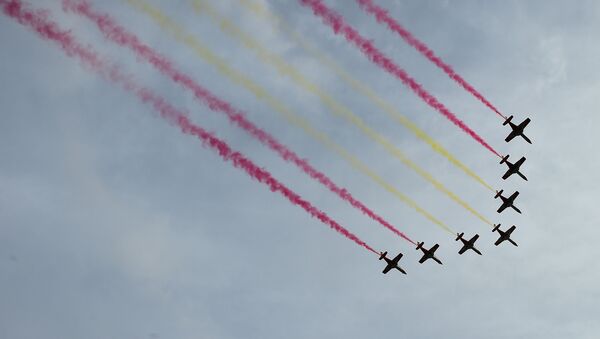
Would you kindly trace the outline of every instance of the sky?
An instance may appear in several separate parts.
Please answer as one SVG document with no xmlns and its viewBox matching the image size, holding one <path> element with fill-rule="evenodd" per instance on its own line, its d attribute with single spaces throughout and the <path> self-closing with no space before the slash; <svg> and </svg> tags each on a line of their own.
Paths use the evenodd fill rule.
<svg viewBox="0 0 600 339">
<path fill-rule="evenodd" d="M 517 203 L 522 215 L 509 210 L 497 215 L 498 202 L 488 190 L 456 168 L 358 94 L 284 34 L 241 7 L 238 0 L 213 2 L 218 10 L 354 112 L 492 222 L 518 226 L 512 237 L 520 246 L 493 246 L 497 234 L 363 135 L 357 128 L 329 112 L 319 99 L 280 74 L 223 31 L 204 13 L 196 13 L 189 1 L 151 1 L 226 60 L 236 70 L 247 75 L 369 165 L 383 177 L 451 227 L 470 236 L 479 233 L 478 247 L 484 255 L 458 254 L 458 242 L 281 117 L 266 104 L 223 75 L 125 1 L 92 1 L 97 9 L 107 12 L 197 81 L 233 105 L 414 240 L 441 244 L 437 255 L 445 264 L 419 263 L 415 247 L 369 219 L 213 111 L 194 100 L 193 96 L 126 50 L 105 40 L 93 24 L 72 13 L 63 13 L 59 1 L 31 1 L 34 6 L 46 9 L 66 29 L 190 115 L 193 121 L 215 133 L 379 251 L 405 254 L 400 263 L 409 274 L 381 274 L 384 265 L 376 256 L 344 238 L 220 158 L 217 154 L 159 117 L 154 110 L 69 58 L 57 47 L 6 16 L 0 16 L 0 262 L 0 338 L 304 338 L 308 337 L 511 338 L 597 338 L 600 328 L 597 318 L 600 276 L 596 240 L 600 235 L 597 193 L 600 162 L 596 148 L 598 117 L 600 4 L 595 1 L 375 1 L 437 53 L 505 114 L 533 120 L 527 128 L 532 146 L 519 139 L 504 143 L 508 131 L 502 120 L 352 1 L 325 1 L 501 153 L 528 157 L 522 169 L 529 182 L 514 176 L 503 182 L 504 164 L 418 98 L 400 82 L 368 61 L 362 54 L 295 1 L 263 1 L 264 5 L 355 77 L 372 88 L 497 189 L 520 192 Z"/>
</svg>

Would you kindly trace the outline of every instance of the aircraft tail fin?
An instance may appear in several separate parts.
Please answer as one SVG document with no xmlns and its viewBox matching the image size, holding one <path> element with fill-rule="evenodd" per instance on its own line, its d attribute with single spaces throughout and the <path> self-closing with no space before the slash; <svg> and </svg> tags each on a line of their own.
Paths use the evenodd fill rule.
<svg viewBox="0 0 600 339">
<path fill-rule="evenodd" d="M 509 157 L 509 155 L 507 155 L 503 157 L 500 163 L 501 164 L 505 163 L 508 159 Z"/>
<path fill-rule="evenodd" d="M 498 230 L 501 225 L 500 222 L 499 224 L 495 224 L 493 229 L 492 232 L 494 232 Z"/>
<path fill-rule="evenodd" d="M 461 240 L 464 234 L 464 232 L 461 233 L 457 233 L 457 238 L 454 240 L 456 241 L 460 240 L 460 238 Z"/>
<path fill-rule="evenodd" d="M 421 249 L 424 243 L 425 242 L 418 242 L 417 245 L 416 250 L 417 250 Z"/>
<path fill-rule="evenodd" d="M 381 260 L 386 257 L 386 256 L 388 252 L 386 250 L 385 252 L 381 252 L 380 255 L 379 260 Z"/>
<path fill-rule="evenodd" d="M 512 120 L 513 116 L 512 114 L 510 117 L 506 119 L 503 123 L 503 125 L 506 125 Z"/>
<path fill-rule="evenodd" d="M 499 190 L 501 191 L 496 191 L 496 194 L 494 198 L 496 199 L 497 198 L 503 193 L 503 189 Z"/>
</svg>

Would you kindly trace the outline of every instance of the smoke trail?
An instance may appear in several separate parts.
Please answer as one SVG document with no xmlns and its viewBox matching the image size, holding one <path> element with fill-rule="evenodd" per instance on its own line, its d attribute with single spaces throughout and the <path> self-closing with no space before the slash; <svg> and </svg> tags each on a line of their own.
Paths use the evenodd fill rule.
<svg viewBox="0 0 600 339">
<path fill-rule="evenodd" d="M 279 100 L 271 95 L 257 83 L 231 68 L 228 63 L 214 54 L 195 37 L 184 31 L 184 29 L 145 1 L 141 0 L 126 0 L 131 4 L 151 17 L 159 26 L 168 31 L 179 41 L 191 48 L 200 58 L 213 65 L 224 75 L 245 88 L 259 99 L 264 101 L 274 110 L 280 114 L 292 124 L 300 128 L 314 139 L 320 142 L 348 162 L 352 167 L 365 175 L 401 201 L 415 210 L 440 228 L 454 235 L 456 232 L 422 208 L 414 201 L 387 182 L 373 171 L 369 167 L 333 141 L 325 134 L 317 130 L 307 121 L 289 109 Z"/>
<path fill-rule="evenodd" d="M 33 29 L 43 38 L 58 43 L 69 56 L 78 58 L 87 66 L 136 96 L 145 103 L 150 105 L 159 112 L 161 116 L 171 123 L 177 125 L 182 132 L 196 137 L 201 140 L 203 145 L 214 150 L 226 161 L 230 162 L 237 168 L 241 169 L 254 179 L 268 186 L 271 191 L 280 193 L 292 203 L 302 208 L 311 215 L 357 244 L 376 254 L 379 254 L 363 241 L 307 201 L 278 181 L 267 171 L 261 168 L 240 153 L 232 150 L 226 143 L 190 121 L 185 114 L 172 106 L 161 97 L 134 82 L 117 68 L 102 61 L 93 50 L 82 45 L 73 38 L 68 31 L 61 30 L 58 25 L 49 19 L 46 12 L 29 10 L 18 0 L 0 0 L 4 14 Z"/>
<path fill-rule="evenodd" d="M 400 80 L 421 98 L 425 102 L 444 116 L 487 149 L 500 158 L 502 156 L 476 133 L 418 83 L 403 70 L 374 46 L 371 41 L 361 36 L 354 28 L 347 24 L 339 14 L 323 4 L 321 0 L 299 0 L 302 4 L 311 8 L 314 14 L 322 18 L 323 22 L 330 26 L 335 34 L 343 34 L 348 41 L 353 43 L 358 48 L 373 62 Z"/>
<path fill-rule="evenodd" d="M 161 72 L 169 77 L 175 82 L 192 91 L 196 99 L 207 105 L 213 110 L 226 114 L 230 121 L 241 128 L 277 153 L 285 160 L 293 163 L 305 173 L 322 184 L 328 189 L 372 219 L 406 240 L 416 245 L 414 241 L 358 200 L 344 188 L 338 186 L 327 176 L 310 165 L 307 160 L 302 159 L 295 153 L 279 142 L 271 135 L 248 120 L 243 113 L 235 109 L 228 103 L 220 99 L 202 87 L 187 75 L 175 68 L 170 61 L 148 46 L 142 43 L 137 36 L 127 31 L 106 14 L 95 12 L 88 2 L 76 0 L 63 0 L 63 7 L 67 10 L 72 10 L 86 17 L 95 23 L 107 38 L 116 43 L 129 48 L 135 52 L 137 56 L 146 60 Z"/>
<path fill-rule="evenodd" d="M 437 189 L 485 223 L 491 226 L 494 225 L 474 209 L 467 203 L 437 180 L 430 174 L 407 157 L 402 151 L 386 138 L 370 127 L 357 115 L 352 112 L 349 108 L 345 106 L 328 94 L 316 84 L 306 78 L 291 65 L 282 58 L 270 52 L 250 36 L 234 25 L 232 22 L 221 16 L 211 7 L 207 1 L 195 0 L 195 5 L 198 10 L 204 10 L 210 17 L 216 21 L 220 28 L 240 41 L 248 48 L 254 51 L 258 55 L 261 60 L 277 69 L 282 74 L 287 76 L 299 86 L 319 97 L 324 104 L 335 114 L 340 116 L 356 126 L 367 136 L 382 146 L 393 156 L 434 186 Z"/>
<path fill-rule="evenodd" d="M 386 10 L 376 4 L 371 0 L 356 0 L 362 9 L 375 16 L 377 21 L 386 25 L 392 31 L 396 33 L 407 43 L 413 47 L 424 56 L 432 62 L 443 71 L 451 78 L 485 105 L 500 116 L 506 119 L 506 117 L 480 93 L 464 79 L 448 64 L 447 64 L 439 57 L 423 42 L 418 39 L 413 35 L 396 20 L 390 16 Z"/>
<path fill-rule="evenodd" d="M 274 29 L 281 29 L 306 51 L 321 63 L 330 69 L 356 91 L 368 98 L 371 102 L 385 112 L 393 119 L 405 127 L 417 137 L 425 142 L 437 153 L 443 156 L 453 164 L 469 176 L 491 191 L 495 191 L 491 186 L 454 156 L 447 150 L 424 131 L 417 126 L 386 101 L 367 85 L 356 79 L 339 65 L 326 56 L 278 17 L 270 12 L 263 6 L 257 2 L 251 2 L 248 0 L 238 0 L 247 9 L 269 22 Z"/>
</svg>

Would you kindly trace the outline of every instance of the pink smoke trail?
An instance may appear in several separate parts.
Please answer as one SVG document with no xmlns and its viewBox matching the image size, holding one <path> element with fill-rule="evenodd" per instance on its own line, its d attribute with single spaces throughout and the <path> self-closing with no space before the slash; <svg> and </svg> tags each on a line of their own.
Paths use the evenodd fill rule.
<svg viewBox="0 0 600 339">
<path fill-rule="evenodd" d="M 392 31 L 396 33 L 407 43 L 432 62 L 443 71 L 451 78 L 485 105 L 500 116 L 506 119 L 507 118 L 480 93 L 454 70 L 450 65 L 446 63 L 439 57 L 423 42 L 418 39 L 410 32 L 405 28 L 396 20 L 389 15 L 388 11 L 374 3 L 372 0 L 356 0 L 362 9 L 368 13 L 374 15 L 377 21 L 386 25 Z"/>
<path fill-rule="evenodd" d="M 430 106 L 435 109 L 487 149 L 500 158 L 502 156 L 476 133 L 418 83 L 404 70 L 398 66 L 389 58 L 380 51 L 367 39 L 361 36 L 355 29 L 345 22 L 343 18 L 336 12 L 324 5 L 321 0 L 299 0 L 302 4 L 311 8 L 314 14 L 322 18 L 323 22 L 332 28 L 335 34 L 343 34 L 346 39 L 358 48 L 373 62 L 400 80 L 412 90 L 424 101 Z"/>
<path fill-rule="evenodd" d="M 411 243 L 417 245 L 414 241 L 407 236 L 355 198 L 347 190 L 336 185 L 332 180 L 278 141 L 270 134 L 256 126 L 245 117 L 244 113 L 235 109 L 228 103 L 220 99 L 202 87 L 189 76 L 175 68 L 170 61 L 147 45 L 141 42 L 139 38 L 118 24 L 108 14 L 96 12 L 87 1 L 71 0 L 63 0 L 63 8 L 77 13 L 89 19 L 97 25 L 106 38 L 122 46 L 130 48 L 139 57 L 149 62 L 158 70 L 192 92 L 197 100 L 209 106 L 212 110 L 226 114 L 230 121 L 238 126 L 280 155 L 283 159 L 294 164 L 304 172 L 369 217 Z"/>
<path fill-rule="evenodd" d="M 302 208 L 311 215 L 352 241 L 372 252 L 378 254 L 374 249 L 307 201 L 278 181 L 267 171 L 261 168 L 240 153 L 232 150 L 229 145 L 190 121 L 184 113 L 176 109 L 163 99 L 148 89 L 140 86 L 125 75 L 115 66 L 107 63 L 100 59 L 92 49 L 81 44 L 67 31 L 62 30 L 57 24 L 49 19 L 47 12 L 30 10 L 20 0 L 0 0 L 4 14 L 33 29 L 43 38 L 58 43 L 67 55 L 78 58 L 90 69 L 104 76 L 127 91 L 135 95 L 145 103 L 149 104 L 160 113 L 163 118 L 179 127 L 182 132 L 196 137 L 201 140 L 203 145 L 209 147 L 218 153 L 225 161 L 229 161 L 236 167 L 243 170 L 252 178 L 268 186 L 271 191 L 280 193 L 293 204 Z"/>
</svg>

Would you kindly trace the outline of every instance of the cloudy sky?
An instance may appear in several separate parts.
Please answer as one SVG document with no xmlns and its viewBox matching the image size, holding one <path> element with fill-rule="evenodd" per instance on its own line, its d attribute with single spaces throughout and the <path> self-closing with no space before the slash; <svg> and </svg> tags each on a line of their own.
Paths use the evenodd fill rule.
<svg viewBox="0 0 600 339">
<path fill-rule="evenodd" d="M 154 110 L 65 56 L 61 50 L 4 15 L 0 15 L 0 273 L 0 338 L 285 338 L 329 337 L 597 338 L 600 273 L 596 240 L 600 236 L 598 200 L 598 116 L 600 4 L 595 1 L 376 1 L 440 55 L 505 113 L 533 119 L 528 130 L 532 146 L 517 138 L 508 145 L 503 140 L 508 131 L 499 118 L 351 1 L 326 1 L 503 154 L 528 157 L 523 170 L 529 182 L 513 177 L 504 182 L 498 159 L 417 98 L 406 87 L 374 65 L 295 1 L 268 1 L 265 6 L 356 77 L 374 89 L 493 186 L 511 192 L 518 189 L 522 216 L 508 210 L 498 216 L 492 193 L 467 176 L 355 92 L 288 37 L 231 0 L 215 2 L 218 11 L 258 39 L 397 145 L 410 157 L 493 222 L 518 226 L 513 236 L 519 247 L 492 245 L 497 236 L 491 229 L 438 191 L 347 122 L 330 113 L 317 97 L 297 86 L 221 30 L 207 15 L 195 13 L 189 1 L 152 1 L 237 70 L 251 78 L 369 165 L 387 180 L 454 229 L 481 236 L 478 245 L 484 256 L 458 255 L 459 243 L 278 115 L 269 106 L 226 77 L 158 27 L 151 19 L 122 1 L 94 1 L 97 8 L 107 12 L 220 97 L 246 112 L 251 120 L 268 131 L 415 240 L 439 244 L 443 267 L 430 262 L 420 265 L 414 247 L 355 210 L 250 137 L 129 52 L 109 42 L 86 19 L 62 12 L 59 1 L 34 1 L 34 5 L 47 9 L 61 25 L 190 115 L 195 122 L 214 132 L 377 249 L 406 254 L 401 262 L 409 275 L 381 274 L 382 262 L 218 157 L 215 153 L 161 119 Z"/>
</svg>

